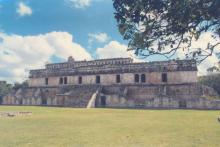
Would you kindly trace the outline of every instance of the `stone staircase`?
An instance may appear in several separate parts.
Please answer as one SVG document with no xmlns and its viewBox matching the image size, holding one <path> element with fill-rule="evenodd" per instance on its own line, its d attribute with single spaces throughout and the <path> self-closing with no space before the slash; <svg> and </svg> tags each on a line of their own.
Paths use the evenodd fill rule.
<svg viewBox="0 0 220 147">
<path fill-rule="evenodd" d="M 115 95 L 124 96 L 124 98 L 127 94 L 127 87 L 123 86 L 105 86 L 107 87 L 102 87 L 101 93 L 105 94 L 106 95 Z"/>
<path fill-rule="evenodd" d="M 59 96 L 64 98 L 64 102 L 63 106 L 79 108 L 86 108 L 90 100 L 93 95 L 98 89 L 100 87 L 96 86 L 71 86 L 67 87 L 62 87 L 59 91 Z"/>
</svg>

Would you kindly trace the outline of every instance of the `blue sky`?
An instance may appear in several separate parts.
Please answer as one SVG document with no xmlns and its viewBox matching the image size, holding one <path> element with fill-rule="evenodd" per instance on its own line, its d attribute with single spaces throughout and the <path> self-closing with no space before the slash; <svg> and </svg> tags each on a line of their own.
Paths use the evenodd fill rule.
<svg viewBox="0 0 220 147">
<path fill-rule="evenodd" d="M 101 58 L 126 57 L 130 57 L 138 61 L 138 59 L 134 58 L 134 54 L 127 52 L 127 41 L 124 41 L 118 30 L 116 21 L 114 18 L 114 9 L 112 4 L 112 0 L 0 0 L 0 80 L 5 80 L 11 82 L 22 81 L 27 79 L 29 70 L 33 69 L 44 68 L 44 65 L 49 62 L 64 62 L 69 56 L 73 56 L 77 60 L 89 60 Z M 214 56 L 207 60 L 207 63 L 203 64 L 199 69 L 200 72 L 204 73 L 207 67 L 218 61 L 217 57 Z M 211 34 L 207 34 L 205 37 L 200 39 L 195 45 L 207 45 L 207 40 Z M 157 60 L 164 60 L 164 58 L 158 57 L 147 58 L 148 61 Z M 179 56 L 183 55 L 180 51 Z"/>
<path fill-rule="evenodd" d="M 109 39 L 113 39 L 118 41 L 124 43 L 118 31 L 116 22 L 114 18 L 114 11 L 113 6 L 111 0 L 91 0 L 88 5 L 83 5 L 79 7 L 75 6 L 77 2 L 66 0 L 22 0 L 1 0 L 0 23 L 1 29 L 5 32 L 9 34 L 30 35 L 35 35 L 42 34 L 54 31 L 68 32 L 74 36 L 74 41 L 78 43 L 88 50 L 92 55 L 95 48 L 103 46 L 103 42 L 99 43 L 94 41 L 90 46 L 88 34 L 106 33 L 109 37 Z M 21 1 L 23 3 L 32 9 L 32 14 L 29 16 L 19 16 L 16 10 L 18 6 Z"/>
<path fill-rule="evenodd" d="M 44 64 L 50 62 L 58 62 L 65 61 L 67 57 L 71 55 L 78 60 L 117 57 L 126 57 L 131 55 L 126 52 L 126 41 L 123 40 L 118 31 L 117 24 L 114 18 L 114 10 L 111 0 L 0 0 L 0 76 L 0 80 L 15 81 L 21 81 L 27 78 L 29 70 L 37 68 L 43 68 Z"/>
</svg>

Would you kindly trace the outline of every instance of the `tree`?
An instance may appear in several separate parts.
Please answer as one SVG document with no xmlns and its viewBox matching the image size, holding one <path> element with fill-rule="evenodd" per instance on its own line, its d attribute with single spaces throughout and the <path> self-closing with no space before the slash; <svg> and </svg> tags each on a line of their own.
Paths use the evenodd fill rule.
<svg viewBox="0 0 220 147">
<path fill-rule="evenodd" d="M 0 81 L 0 105 L 2 102 L 2 98 L 10 92 L 12 88 L 12 85 L 10 84 L 8 84 L 5 82 Z"/>
<path fill-rule="evenodd" d="M 171 58 L 175 55 L 177 51 L 184 51 L 185 57 L 196 59 L 200 63 L 208 57 L 216 54 L 219 58 L 220 51 L 217 51 L 217 47 L 220 46 L 220 0 L 113 0 L 113 5 L 116 11 L 115 13 L 115 17 L 118 23 L 119 30 L 124 39 L 129 41 L 129 46 L 128 50 L 134 50 L 136 55 L 140 56 L 147 57 L 154 55 L 162 55 L 167 58 Z M 211 33 L 211 37 L 215 40 L 215 43 L 209 42 L 205 48 L 191 48 L 192 42 L 197 40 L 204 35 L 205 31 Z"/>
<path fill-rule="evenodd" d="M 21 83 L 14 83 L 13 89 L 15 90 L 19 90 L 17 89 L 28 87 L 28 83 L 29 82 L 25 81 Z"/>
<path fill-rule="evenodd" d="M 220 95 L 220 85 L 219 87 L 220 79 L 220 74 L 210 74 L 206 76 L 199 77 L 199 83 L 203 85 L 205 85 L 211 87 Z"/>
<path fill-rule="evenodd" d="M 216 66 L 212 66 L 214 67 L 211 67 L 207 69 L 207 72 L 212 73 L 219 72 L 220 71 L 218 67 Z"/>
</svg>

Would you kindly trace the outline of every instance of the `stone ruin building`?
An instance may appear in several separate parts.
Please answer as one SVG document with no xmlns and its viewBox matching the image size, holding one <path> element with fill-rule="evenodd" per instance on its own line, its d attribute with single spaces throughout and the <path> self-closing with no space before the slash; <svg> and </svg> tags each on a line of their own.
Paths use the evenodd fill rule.
<svg viewBox="0 0 220 147">
<path fill-rule="evenodd" d="M 220 101 L 212 97 L 218 96 L 214 90 L 208 87 L 197 84 L 197 66 L 195 60 L 176 60 L 156 62 L 150 62 L 134 63 L 131 58 L 121 58 L 105 59 L 89 61 L 76 61 L 71 57 L 69 57 L 67 62 L 62 63 L 50 64 L 45 65 L 45 69 L 31 70 L 30 73 L 28 83 L 29 86 L 12 91 L 10 94 L 3 98 L 3 104 L 8 105 L 33 105 L 56 106 L 86 108 L 102 107 L 125 108 L 155 108 L 170 109 L 174 108 L 203 109 L 220 109 Z"/>
</svg>

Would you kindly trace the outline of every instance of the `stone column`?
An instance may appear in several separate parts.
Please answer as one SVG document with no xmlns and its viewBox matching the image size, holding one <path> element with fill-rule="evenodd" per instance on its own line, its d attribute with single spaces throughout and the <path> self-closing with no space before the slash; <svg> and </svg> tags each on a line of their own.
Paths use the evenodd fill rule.
<svg viewBox="0 0 220 147">
<path fill-rule="evenodd" d="M 36 103 L 35 98 L 32 98 L 32 99 L 31 103 L 32 101 L 31 105 L 36 105 Z"/>
<path fill-rule="evenodd" d="M 52 98 L 47 98 L 47 104 L 48 106 L 52 105 Z"/>
<path fill-rule="evenodd" d="M 36 103 L 36 105 L 41 105 L 41 98 L 37 98 Z"/>
</svg>

